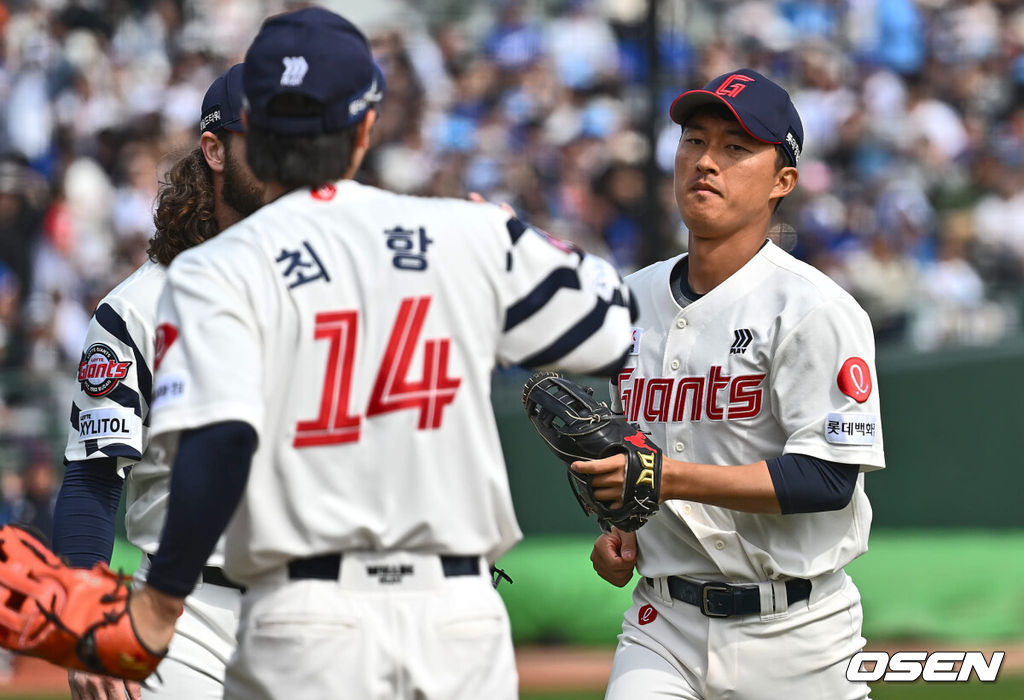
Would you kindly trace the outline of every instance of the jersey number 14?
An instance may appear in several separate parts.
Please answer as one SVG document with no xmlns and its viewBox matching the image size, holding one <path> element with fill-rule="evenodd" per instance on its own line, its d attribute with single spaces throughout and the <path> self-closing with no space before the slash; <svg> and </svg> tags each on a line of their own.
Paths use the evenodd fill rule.
<svg viewBox="0 0 1024 700">
<path fill-rule="evenodd" d="M 450 338 L 424 340 L 422 376 L 419 380 L 408 380 L 409 369 L 430 303 L 430 296 L 403 299 L 377 374 L 365 414 L 367 417 L 407 409 L 419 410 L 418 429 L 435 429 L 441 426 L 444 407 L 453 401 L 461 380 L 448 375 Z M 351 414 L 349 406 L 357 340 L 358 310 L 345 310 L 317 313 L 314 338 L 329 342 L 327 369 L 321 394 L 319 415 L 315 419 L 298 421 L 293 446 L 297 448 L 345 443 L 358 441 L 362 416 Z"/>
</svg>

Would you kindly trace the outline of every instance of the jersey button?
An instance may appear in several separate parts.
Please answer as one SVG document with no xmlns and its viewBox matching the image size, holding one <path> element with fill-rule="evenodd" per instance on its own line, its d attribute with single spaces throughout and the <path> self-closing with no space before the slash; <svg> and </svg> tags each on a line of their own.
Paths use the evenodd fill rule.
<svg viewBox="0 0 1024 700">
<path fill-rule="evenodd" d="M 690 515 L 692 511 L 692 506 L 689 504 L 684 504 L 682 508 L 683 513 L 686 515 Z"/>
<path fill-rule="evenodd" d="M 723 550 L 725 547 L 725 543 L 722 541 L 716 541 L 715 544 L 715 548 L 718 550 Z"/>
<path fill-rule="evenodd" d="M 678 370 L 680 366 L 680 363 L 678 359 L 673 359 L 670 363 L 670 368 L 673 370 Z"/>
<path fill-rule="evenodd" d="M 674 450 L 679 453 L 683 452 L 685 447 L 684 443 L 680 442 L 676 442 L 674 446 Z"/>
<path fill-rule="evenodd" d="M 679 329 L 683 329 L 687 326 L 687 322 L 685 318 L 681 318 L 677 320 L 676 324 Z"/>
</svg>

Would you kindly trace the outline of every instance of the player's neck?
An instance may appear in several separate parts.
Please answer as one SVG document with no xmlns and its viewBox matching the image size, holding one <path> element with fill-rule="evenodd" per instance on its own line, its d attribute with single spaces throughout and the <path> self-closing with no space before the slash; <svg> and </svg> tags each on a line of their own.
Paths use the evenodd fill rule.
<svg viewBox="0 0 1024 700">
<path fill-rule="evenodd" d="M 689 241 L 688 283 L 697 294 L 705 294 L 729 278 L 754 257 L 763 245 L 766 238 L 766 232 L 752 231 L 725 237 L 703 237 L 690 232 Z"/>
<path fill-rule="evenodd" d="M 285 186 L 280 183 L 273 181 L 264 184 L 264 192 L 265 202 L 270 202 L 275 200 L 287 193 L 289 191 Z"/>
<path fill-rule="evenodd" d="M 222 200 L 218 200 L 215 204 L 214 211 L 214 218 L 218 227 L 218 231 L 222 232 L 242 219 L 241 214 L 231 207 L 225 204 Z"/>
</svg>

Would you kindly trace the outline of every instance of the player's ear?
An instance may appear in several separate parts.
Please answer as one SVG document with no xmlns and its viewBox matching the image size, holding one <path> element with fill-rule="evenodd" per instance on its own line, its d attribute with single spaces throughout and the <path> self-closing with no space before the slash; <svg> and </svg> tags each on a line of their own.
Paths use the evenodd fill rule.
<svg viewBox="0 0 1024 700">
<path fill-rule="evenodd" d="M 349 168 L 343 178 L 346 179 L 353 177 L 358 170 L 366 153 L 370 146 L 370 138 L 373 126 L 375 122 L 377 114 L 376 110 L 370 109 L 366 113 L 361 122 L 358 123 L 354 145 Z"/>
<path fill-rule="evenodd" d="M 782 168 L 775 173 L 775 182 L 770 197 L 772 199 L 782 198 L 790 194 L 795 188 L 799 177 L 797 169 L 791 166 L 787 166 Z"/>
<path fill-rule="evenodd" d="M 356 139 L 356 148 L 364 150 L 369 149 L 371 132 L 377 116 L 376 109 L 369 109 L 358 127 Z"/>
<path fill-rule="evenodd" d="M 200 147 L 207 163 L 213 172 L 221 173 L 225 170 L 226 153 L 223 142 L 215 135 L 211 132 L 205 131 L 201 136 L 200 143 Z"/>
</svg>

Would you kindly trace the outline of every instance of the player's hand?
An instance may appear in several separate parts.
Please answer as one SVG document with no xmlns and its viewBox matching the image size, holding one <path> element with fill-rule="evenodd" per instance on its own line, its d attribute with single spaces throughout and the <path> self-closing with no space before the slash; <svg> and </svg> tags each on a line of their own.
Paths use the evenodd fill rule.
<svg viewBox="0 0 1024 700">
<path fill-rule="evenodd" d="M 128 610 L 134 632 L 139 641 L 148 649 L 167 649 L 173 636 L 177 619 L 183 612 L 183 599 L 163 593 L 147 584 L 140 589 L 133 592 L 128 601 Z"/>
<path fill-rule="evenodd" d="M 624 454 L 616 454 L 601 460 L 573 462 L 570 466 L 576 473 L 590 475 L 593 494 L 596 499 L 612 504 L 612 508 L 618 508 L 622 506 L 622 498 L 627 459 Z"/>
<path fill-rule="evenodd" d="M 625 532 L 613 527 L 610 533 L 604 533 L 596 539 L 591 555 L 591 560 L 595 571 L 605 580 L 618 587 L 624 587 L 632 578 L 636 560 L 637 548 L 637 538 L 635 532 Z"/>
<path fill-rule="evenodd" d="M 486 199 L 480 194 L 476 192 L 471 192 L 467 195 L 469 200 L 478 203 L 486 203 Z M 507 203 L 503 202 L 498 205 L 501 209 L 512 217 L 516 217 L 516 211 Z"/>
<path fill-rule="evenodd" d="M 68 670 L 68 681 L 71 693 L 71 700 L 127 700 L 141 700 L 141 695 L 140 687 L 138 683 L 122 680 L 75 670 Z"/>
</svg>

